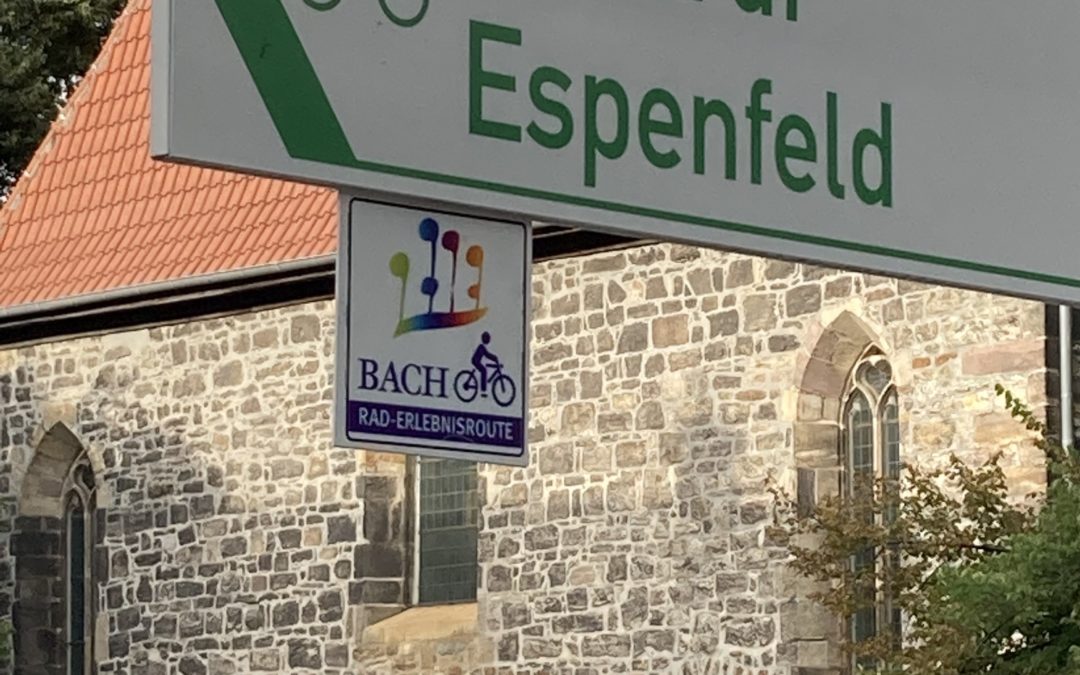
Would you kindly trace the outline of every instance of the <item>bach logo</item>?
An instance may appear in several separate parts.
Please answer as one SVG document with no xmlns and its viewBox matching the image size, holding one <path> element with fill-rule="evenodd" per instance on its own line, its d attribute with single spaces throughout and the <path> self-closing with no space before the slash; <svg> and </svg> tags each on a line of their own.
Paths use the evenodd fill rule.
<svg viewBox="0 0 1080 675">
<path fill-rule="evenodd" d="M 431 217 L 424 217 L 419 224 L 418 237 L 426 246 L 427 262 L 418 278 L 420 295 L 425 296 L 426 311 L 409 316 L 405 312 L 411 289 L 417 289 L 412 258 L 401 250 L 390 257 L 388 270 L 401 284 L 394 338 L 410 334 L 456 328 L 476 323 L 488 315 L 488 308 L 482 304 L 485 248 L 474 244 L 464 250 L 464 265 L 473 271 L 474 282 L 464 288 L 464 298 L 458 298 L 459 264 L 463 247 L 461 233 L 453 229 L 442 231 L 438 221 Z M 359 390 L 440 400 L 453 399 L 466 404 L 482 399 L 489 399 L 505 409 L 517 399 L 517 386 L 513 378 L 504 371 L 504 363 L 495 352 L 492 334 L 485 330 L 476 343 L 468 348 L 470 368 L 457 369 L 425 362 L 400 363 L 391 360 L 383 363 L 371 358 L 360 358 Z M 440 274 L 450 282 L 446 288 L 440 283 Z"/>
<path fill-rule="evenodd" d="M 460 327 L 475 323 L 486 315 L 488 309 L 482 306 L 481 295 L 483 279 L 484 249 L 478 245 L 470 246 L 465 253 L 465 263 L 476 270 L 476 282 L 467 288 L 468 303 L 463 309 L 457 305 L 457 286 L 461 238 L 459 232 L 451 229 L 443 233 L 440 241 L 440 226 L 435 219 L 429 217 L 422 220 L 419 226 L 419 238 L 430 246 L 429 267 L 420 284 L 420 292 L 427 297 L 427 311 L 413 316 L 405 317 L 405 306 L 409 288 L 409 280 L 412 269 L 411 260 L 408 254 L 400 251 L 392 256 L 389 263 L 390 273 L 401 281 L 398 319 L 394 337 L 409 333 Z M 440 248 L 450 254 L 450 285 L 447 293 L 437 301 L 441 285 L 437 276 Z"/>
</svg>

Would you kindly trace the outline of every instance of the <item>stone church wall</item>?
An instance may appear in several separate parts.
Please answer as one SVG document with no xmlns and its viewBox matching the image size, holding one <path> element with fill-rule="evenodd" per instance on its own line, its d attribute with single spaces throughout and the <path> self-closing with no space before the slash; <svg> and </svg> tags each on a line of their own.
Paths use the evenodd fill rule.
<svg viewBox="0 0 1080 675">
<path fill-rule="evenodd" d="M 816 495 L 836 488 L 839 400 L 846 369 L 833 367 L 872 343 L 881 349 L 892 364 L 901 402 L 903 459 L 933 466 L 953 452 L 974 462 L 1000 450 L 1018 496 L 1041 486 L 1046 478 L 1040 457 L 995 399 L 994 384 L 1002 383 L 1037 407 L 1045 404 L 1044 313 L 1041 304 L 870 276 L 676 246 L 657 246 L 541 265 L 534 279 L 534 336 L 531 433 L 533 461 L 527 469 L 488 468 L 488 505 L 481 549 L 487 621 L 503 661 L 531 664 L 524 672 L 619 672 L 786 673 L 790 667 L 827 668 L 839 659 L 827 642 L 837 629 L 798 596 L 802 585 L 783 571 L 784 551 L 765 534 L 771 513 L 765 482 L 770 473 L 794 492 L 804 470 Z"/>
<path fill-rule="evenodd" d="M 798 598 L 799 584 L 783 571 L 783 549 L 768 538 L 767 476 L 816 496 L 834 488 L 837 403 L 829 394 L 849 353 L 874 344 L 891 360 L 900 390 L 904 459 L 935 464 L 954 451 L 973 461 L 1001 449 L 1019 493 L 1042 484 L 1041 463 L 994 399 L 993 384 L 1003 383 L 1038 407 L 1045 402 L 1043 308 L 1036 303 L 678 246 L 658 245 L 537 265 L 535 272 L 530 435 L 533 461 L 525 470 L 483 466 L 480 588 L 474 628 L 430 643 L 378 629 L 423 613 L 399 614 L 409 594 L 409 464 L 399 457 L 334 449 L 330 440 L 333 343 L 333 303 L 317 302 L 224 318 L 0 351 L 0 612 L 12 611 L 35 629 L 20 650 L 45 663 L 56 651 L 56 603 L 34 603 L 63 578 L 56 548 L 64 467 L 85 449 L 97 477 L 98 541 L 93 571 L 100 582 L 95 642 L 100 672 L 145 675 L 268 672 L 323 673 L 444 672 L 523 673 L 782 673 L 834 663 L 828 623 Z"/>
<path fill-rule="evenodd" d="M 26 531 L 44 514 L 61 515 L 60 495 L 48 487 L 64 477 L 35 450 L 60 434 L 88 451 L 98 480 L 99 555 L 94 568 L 100 583 L 97 638 L 99 671 L 150 675 L 249 672 L 341 673 L 350 665 L 349 608 L 370 592 L 354 562 L 362 555 L 363 492 L 378 476 L 364 474 L 364 455 L 331 447 L 329 429 L 333 347 L 332 304 L 323 302 L 227 318 L 0 352 L 0 393 L 4 409 L 2 434 L 4 531 L 15 531 L 16 553 L 33 549 L 41 539 Z M 5 565 L 7 597 L 26 606 L 41 589 L 16 582 L 18 567 L 33 567 L 38 561 L 21 556 Z"/>
</svg>

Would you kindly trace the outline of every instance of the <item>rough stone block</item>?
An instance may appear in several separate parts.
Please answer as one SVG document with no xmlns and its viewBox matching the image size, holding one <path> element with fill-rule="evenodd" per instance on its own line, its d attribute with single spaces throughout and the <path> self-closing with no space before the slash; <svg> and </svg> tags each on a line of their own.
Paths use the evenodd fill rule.
<svg viewBox="0 0 1080 675">
<path fill-rule="evenodd" d="M 585 636 L 582 641 L 582 655 L 586 657 L 598 657 L 625 658 L 631 655 L 632 647 L 630 635 L 602 633 L 601 634 Z"/>
<path fill-rule="evenodd" d="M 969 348 L 961 353 L 962 372 L 966 375 L 984 375 L 1028 371 L 1042 367 L 1045 356 L 1045 341 L 1040 338 L 1007 343 L 986 345 Z"/>
<path fill-rule="evenodd" d="M 674 650 L 676 642 L 676 634 L 674 630 L 668 629 L 639 630 L 632 635 L 634 656 L 639 656 L 649 651 L 663 653 L 669 653 Z"/>
<path fill-rule="evenodd" d="M 649 326 L 645 323 L 629 324 L 623 328 L 618 340 L 617 353 L 621 354 L 641 352 L 648 348 L 648 338 Z"/>
<path fill-rule="evenodd" d="M 687 315 L 677 315 L 655 319 L 652 323 L 652 336 L 653 346 L 657 349 L 686 344 L 689 340 L 689 324 Z"/>
<path fill-rule="evenodd" d="M 732 261 L 728 267 L 726 276 L 724 280 L 724 287 L 730 289 L 751 284 L 754 282 L 754 275 L 753 260 L 748 258 L 741 258 Z"/>
<path fill-rule="evenodd" d="M 322 669 L 322 658 L 320 641 L 313 639 L 296 638 L 288 640 L 288 665 L 292 668 L 297 669 L 304 668 L 318 671 Z"/>
<path fill-rule="evenodd" d="M 817 284 L 807 284 L 789 290 L 784 297 L 787 317 L 795 317 L 814 313 L 820 311 L 822 300 L 822 288 Z"/>
<path fill-rule="evenodd" d="M 778 320 L 776 306 L 776 297 L 772 294 L 759 294 L 746 297 L 743 303 L 743 312 L 744 316 L 743 325 L 744 331 L 749 332 L 767 331 L 776 327 Z"/>
<path fill-rule="evenodd" d="M 229 387 L 238 386 L 243 383 L 244 377 L 244 370 L 242 361 L 236 360 L 222 365 L 214 371 L 213 380 L 215 387 Z"/>
</svg>

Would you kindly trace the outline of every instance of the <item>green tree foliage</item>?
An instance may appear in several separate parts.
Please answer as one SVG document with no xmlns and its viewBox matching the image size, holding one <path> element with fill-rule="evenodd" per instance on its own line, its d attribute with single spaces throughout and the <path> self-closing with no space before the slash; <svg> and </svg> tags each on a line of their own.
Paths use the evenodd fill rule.
<svg viewBox="0 0 1080 675">
<path fill-rule="evenodd" d="M 877 638 L 845 646 L 858 663 L 873 664 L 878 672 L 1034 675 L 1080 672 L 1080 462 L 1046 438 L 1046 428 L 1022 402 L 999 388 L 1011 415 L 1033 433 L 1034 442 L 1045 454 L 1051 483 L 1045 494 L 1031 495 L 1022 505 L 1011 499 L 999 456 L 972 468 L 954 456 L 943 469 L 928 471 L 908 466 L 899 486 L 878 480 L 860 501 L 839 496 L 823 499 L 811 513 L 800 513 L 783 490 L 774 489 L 778 507 L 774 534 L 787 539 L 794 570 L 820 583 L 814 598 L 839 617 L 848 617 L 888 595 L 905 613 L 902 639 L 884 632 Z M 856 573 L 852 561 L 857 552 L 873 549 L 877 563 Z"/>
<path fill-rule="evenodd" d="M 0 197 L 15 182 L 59 111 L 60 105 L 95 57 L 116 15 L 123 4 L 123 0 L 0 0 Z"/>
</svg>

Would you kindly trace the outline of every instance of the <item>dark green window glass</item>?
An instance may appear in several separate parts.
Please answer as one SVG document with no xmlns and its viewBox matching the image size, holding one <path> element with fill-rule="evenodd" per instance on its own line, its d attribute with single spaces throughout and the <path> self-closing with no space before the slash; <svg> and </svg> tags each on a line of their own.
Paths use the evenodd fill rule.
<svg viewBox="0 0 1080 675">
<path fill-rule="evenodd" d="M 890 500 L 884 514 L 887 524 L 895 522 L 899 511 L 900 495 L 900 482 L 902 465 L 900 457 L 900 438 L 898 398 L 894 389 L 886 396 L 883 413 L 882 431 L 884 450 L 884 461 L 889 489 L 887 497 Z M 886 599 L 885 608 L 890 632 L 898 642 L 902 633 L 902 616 L 894 589 L 889 585 L 885 589 Z M 891 543 L 888 550 L 888 562 L 892 575 L 897 573 L 901 564 L 901 552 L 899 543 Z"/>
<path fill-rule="evenodd" d="M 81 675 L 85 672 L 86 612 L 87 595 L 86 590 L 87 581 L 86 572 L 86 522 L 83 503 L 78 496 L 73 496 L 69 503 L 67 515 L 68 543 L 67 559 L 68 593 L 68 671 L 69 675 Z"/>
<path fill-rule="evenodd" d="M 853 570 L 858 580 L 858 598 L 859 606 L 852 618 L 853 640 L 858 642 L 872 638 L 877 635 L 877 605 L 875 581 L 876 571 L 875 548 L 867 547 L 854 556 L 853 565 Z"/>
<path fill-rule="evenodd" d="M 847 424 L 849 439 L 848 445 L 851 459 L 852 495 L 859 496 L 866 490 L 872 489 L 872 482 L 874 475 L 874 434 L 873 417 L 869 402 L 863 392 L 855 391 L 849 405 Z"/>
<path fill-rule="evenodd" d="M 899 415 L 897 396 L 893 390 L 886 398 L 883 417 L 883 430 L 886 472 L 886 477 L 892 480 L 899 480 L 901 472 Z"/>
<path fill-rule="evenodd" d="M 427 604 L 475 601 L 477 582 L 477 553 L 479 498 L 477 487 L 477 469 L 475 464 L 456 460 L 419 459 L 419 603 Z"/>
</svg>

